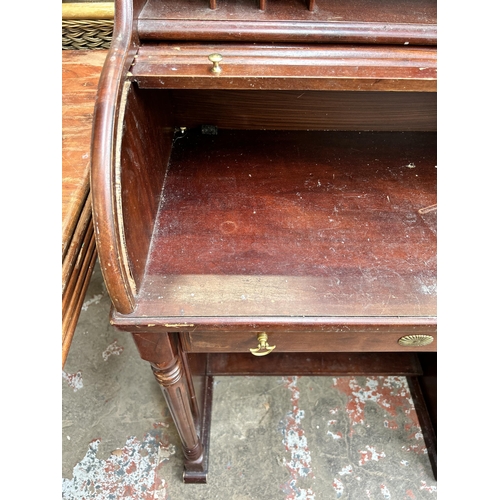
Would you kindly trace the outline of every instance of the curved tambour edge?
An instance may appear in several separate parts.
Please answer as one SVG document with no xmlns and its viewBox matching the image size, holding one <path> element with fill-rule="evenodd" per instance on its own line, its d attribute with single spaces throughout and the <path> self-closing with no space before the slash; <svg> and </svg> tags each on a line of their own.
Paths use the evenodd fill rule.
<svg viewBox="0 0 500 500">
<path fill-rule="evenodd" d="M 116 183 L 116 166 L 119 162 L 118 152 L 120 148 L 118 142 L 121 128 L 119 112 L 122 99 L 127 72 L 139 45 L 136 28 L 138 15 L 145 2 L 128 0 L 116 1 L 114 36 L 100 77 L 94 114 L 91 151 L 91 191 L 93 210 L 93 218 L 97 248 L 103 275 L 110 297 L 116 310 L 124 314 L 130 313 L 134 308 L 135 282 L 130 272 L 123 232 L 122 222 L 119 216 L 121 209 L 120 185 Z"/>
</svg>

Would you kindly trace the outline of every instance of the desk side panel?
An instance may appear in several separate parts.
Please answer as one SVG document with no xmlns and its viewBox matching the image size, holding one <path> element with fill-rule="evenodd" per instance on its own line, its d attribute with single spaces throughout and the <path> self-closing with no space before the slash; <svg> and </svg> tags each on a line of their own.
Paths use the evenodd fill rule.
<svg viewBox="0 0 500 500">
<path fill-rule="evenodd" d="M 138 289 L 143 277 L 153 232 L 172 143 L 173 129 L 167 122 L 170 118 L 168 92 L 139 93 L 133 84 L 128 93 L 126 110 L 124 115 L 120 148 L 121 196 L 123 227 L 130 269 Z"/>
</svg>

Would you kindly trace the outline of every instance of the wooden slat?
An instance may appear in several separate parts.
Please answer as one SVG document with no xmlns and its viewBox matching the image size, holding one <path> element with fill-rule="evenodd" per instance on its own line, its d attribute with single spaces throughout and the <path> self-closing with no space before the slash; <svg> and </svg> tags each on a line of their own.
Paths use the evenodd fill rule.
<svg viewBox="0 0 500 500">
<path fill-rule="evenodd" d="M 76 292 L 81 275 L 85 273 L 85 266 L 87 266 L 89 262 L 88 256 L 92 254 L 93 248 L 95 245 L 94 231 L 91 223 L 86 227 L 86 231 L 74 263 L 69 269 L 69 276 L 62 293 L 63 326 L 66 323 L 64 319 L 70 310 L 72 315 L 72 312 L 74 300 L 74 295 L 80 292 Z"/>
<path fill-rule="evenodd" d="M 92 224 L 91 203 L 90 196 L 87 196 L 87 199 L 80 215 L 79 215 L 76 227 L 66 253 L 63 257 L 62 268 L 62 293 L 64 294 L 68 281 L 77 259 L 82 245 L 84 245 L 85 237 L 88 233 L 89 226 Z"/>
<path fill-rule="evenodd" d="M 78 286 L 75 291 L 74 299 L 71 308 L 63 318 L 62 356 L 62 366 L 64 367 L 79 317 L 79 315 L 85 296 L 86 292 L 97 257 L 97 253 L 94 241 L 94 247 L 87 263 L 88 263 L 85 273 L 81 276 Z"/>
</svg>

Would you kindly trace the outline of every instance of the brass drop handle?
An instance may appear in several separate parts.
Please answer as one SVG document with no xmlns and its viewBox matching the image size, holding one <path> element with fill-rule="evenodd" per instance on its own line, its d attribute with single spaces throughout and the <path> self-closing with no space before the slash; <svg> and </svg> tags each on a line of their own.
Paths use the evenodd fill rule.
<svg viewBox="0 0 500 500">
<path fill-rule="evenodd" d="M 213 67 L 211 69 L 212 72 L 217 74 L 221 72 L 223 70 L 222 69 L 219 64 L 222 59 L 221 55 L 217 53 L 213 53 L 208 56 L 208 59 L 213 63 Z"/>
<path fill-rule="evenodd" d="M 268 341 L 268 337 L 266 333 L 260 333 L 257 338 L 259 344 L 257 348 L 250 348 L 250 351 L 253 355 L 258 356 L 263 356 L 268 354 L 273 350 L 274 350 L 276 346 L 269 346 Z"/>
</svg>

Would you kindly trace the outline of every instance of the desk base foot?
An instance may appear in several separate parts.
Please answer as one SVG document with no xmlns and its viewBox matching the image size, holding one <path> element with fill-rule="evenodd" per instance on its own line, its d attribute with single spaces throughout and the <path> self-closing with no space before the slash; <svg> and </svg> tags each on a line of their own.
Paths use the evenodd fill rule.
<svg viewBox="0 0 500 500">
<path fill-rule="evenodd" d="M 202 403 L 200 419 L 200 426 L 199 430 L 200 440 L 204 450 L 202 465 L 202 470 L 189 470 L 189 464 L 186 462 L 183 477 L 184 483 L 194 483 L 203 484 L 207 483 L 209 459 L 210 430 L 212 410 L 213 392 L 213 376 L 206 376 L 204 379 L 204 393 L 202 399 Z"/>
</svg>

